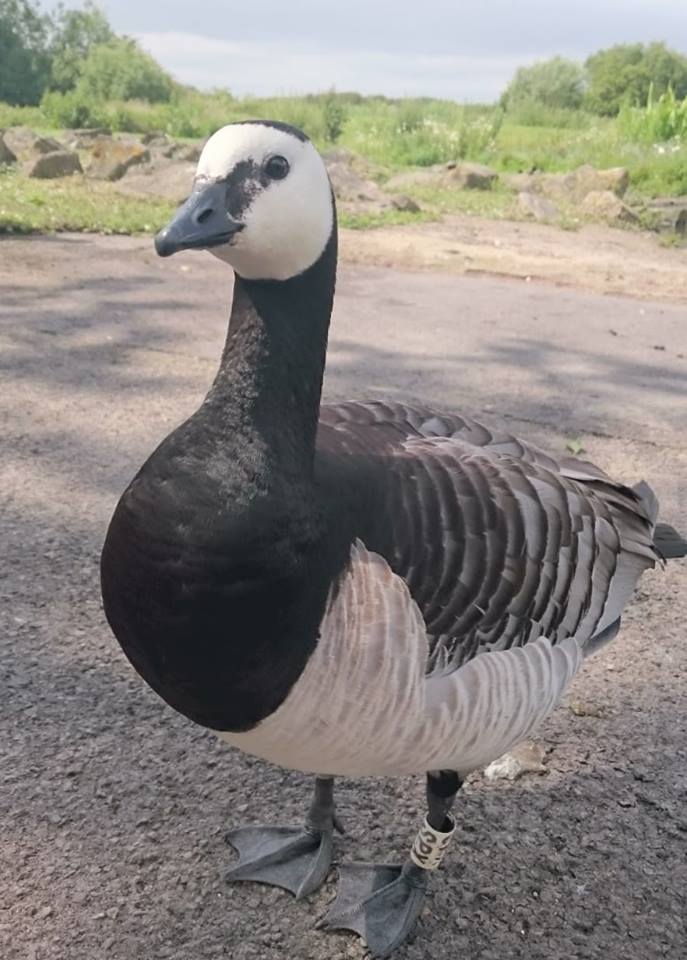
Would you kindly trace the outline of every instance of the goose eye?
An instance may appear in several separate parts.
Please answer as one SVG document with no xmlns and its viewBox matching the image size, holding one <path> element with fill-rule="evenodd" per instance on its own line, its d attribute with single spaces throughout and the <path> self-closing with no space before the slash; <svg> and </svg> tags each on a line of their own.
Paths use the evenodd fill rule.
<svg viewBox="0 0 687 960">
<path fill-rule="evenodd" d="M 282 156 L 276 155 L 269 158 L 264 165 L 265 172 L 271 179 L 278 180 L 284 179 L 287 175 L 290 169 L 289 162 Z"/>
</svg>

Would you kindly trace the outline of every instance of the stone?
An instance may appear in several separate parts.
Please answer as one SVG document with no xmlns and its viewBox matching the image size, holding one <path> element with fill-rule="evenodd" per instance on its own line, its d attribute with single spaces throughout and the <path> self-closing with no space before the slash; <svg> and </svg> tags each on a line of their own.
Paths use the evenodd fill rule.
<svg viewBox="0 0 687 960">
<path fill-rule="evenodd" d="M 624 195 L 629 185 L 629 172 L 624 168 L 613 168 L 599 171 L 590 165 L 584 165 L 569 173 L 551 174 L 534 174 L 535 179 L 531 189 L 553 199 L 559 199 L 575 202 L 583 201 L 590 193 L 611 192 L 619 197 Z"/>
<path fill-rule="evenodd" d="M 93 148 L 96 140 L 104 138 L 111 137 L 111 131 L 107 128 L 92 128 L 77 129 L 79 128 L 64 132 L 67 134 L 66 141 L 70 149 L 89 151 Z"/>
<path fill-rule="evenodd" d="M 518 208 L 524 214 L 542 222 L 549 222 L 555 220 L 559 216 L 559 212 L 555 205 L 547 198 L 539 194 L 528 192 L 520 192 L 518 195 Z"/>
<path fill-rule="evenodd" d="M 386 191 L 392 191 L 403 190 L 417 186 L 425 186 L 440 185 L 442 179 L 446 172 L 446 168 L 442 165 L 439 167 L 431 167 L 424 169 L 415 171 L 411 171 L 393 176 L 384 184 Z"/>
<path fill-rule="evenodd" d="M 26 167 L 26 173 L 30 178 L 51 179 L 69 176 L 83 172 L 79 157 L 76 153 L 64 150 L 60 150 L 40 155 Z"/>
<path fill-rule="evenodd" d="M 141 144 L 148 146 L 152 146 L 169 145 L 173 143 L 170 137 L 162 131 L 148 131 L 141 136 Z"/>
<path fill-rule="evenodd" d="M 542 762 L 546 752 L 542 745 L 532 741 L 522 741 L 510 751 L 491 763 L 484 771 L 484 775 L 487 780 L 493 781 L 503 779 L 513 781 L 528 773 L 548 773 L 547 769 Z"/>
<path fill-rule="evenodd" d="M 0 132 L 0 165 L 7 165 L 16 163 L 17 159 L 16 155 L 14 153 L 5 142 L 3 135 Z"/>
<path fill-rule="evenodd" d="M 202 151 L 202 147 L 197 144 L 175 144 L 171 156 L 177 161 L 197 163 L 199 161 Z"/>
<path fill-rule="evenodd" d="M 417 202 L 410 197 L 402 194 L 391 197 L 391 204 L 393 208 L 399 211 L 413 213 L 420 212 L 421 208 Z"/>
<path fill-rule="evenodd" d="M 6 130 L 3 135 L 5 143 L 15 156 L 23 160 L 28 160 L 38 156 L 64 150 L 63 144 L 51 137 L 41 137 L 28 127 L 14 127 Z"/>
<path fill-rule="evenodd" d="M 100 138 L 94 144 L 91 156 L 91 161 L 86 171 L 88 176 L 97 179 L 113 181 L 121 179 L 132 166 L 150 162 L 150 151 L 140 143 L 123 141 L 110 138 Z"/>
<path fill-rule="evenodd" d="M 445 185 L 469 189 L 490 190 L 497 177 L 497 173 L 487 166 L 478 163 L 463 162 L 449 165 L 448 164 L 444 178 Z"/>
<path fill-rule="evenodd" d="M 539 182 L 539 175 L 535 173 L 514 173 L 512 174 L 505 174 L 500 177 L 500 180 L 506 188 L 512 190 L 517 193 L 537 193 Z"/>
<path fill-rule="evenodd" d="M 648 201 L 645 206 L 645 210 L 650 216 L 652 228 L 662 233 L 671 233 L 683 237 L 687 236 L 687 196 L 677 198 L 658 198 Z"/>
<path fill-rule="evenodd" d="M 137 196 L 152 197 L 168 200 L 177 204 L 183 202 L 191 192 L 196 169 L 195 163 L 179 161 L 166 161 L 162 163 L 155 161 L 149 164 L 132 167 L 124 178 L 118 181 L 117 188 L 119 192 Z"/>
<path fill-rule="evenodd" d="M 620 167 L 597 171 L 597 175 L 599 179 L 602 189 L 610 190 L 620 197 L 623 197 L 626 193 L 630 183 L 630 178 L 629 171 L 625 168 Z"/>
<path fill-rule="evenodd" d="M 337 200 L 345 202 L 358 202 L 362 201 L 375 202 L 380 202 L 386 198 L 384 192 L 374 181 L 363 179 L 348 163 L 341 161 L 334 161 L 329 163 L 327 167 L 333 190 Z"/>
<path fill-rule="evenodd" d="M 637 214 L 630 208 L 611 190 L 604 191 L 591 191 L 582 202 L 582 211 L 592 218 L 604 221 L 610 224 L 627 224 L 639 222 Z"/>
</svg>

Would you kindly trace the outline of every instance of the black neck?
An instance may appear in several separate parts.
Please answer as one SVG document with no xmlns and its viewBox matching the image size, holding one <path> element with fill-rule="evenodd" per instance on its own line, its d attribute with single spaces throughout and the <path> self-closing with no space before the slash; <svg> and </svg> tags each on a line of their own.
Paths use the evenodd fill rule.
<svg viewBox="0 0 687 960">
<path fill-rule="evenodd" d="M 326 248 L 315 264 L 298 276 L 285 281 L 236 279 L 229 328 L 218 372 L 206 399 L 206 409 L 211 408 L 214 421 L 225 436 L 235 442 L 258 442 L 272 463 L 279 460 L 300 471 L 312 468 L 329 327 L 335 286 L 337 247 L 335 227 Z"/>
</svg>

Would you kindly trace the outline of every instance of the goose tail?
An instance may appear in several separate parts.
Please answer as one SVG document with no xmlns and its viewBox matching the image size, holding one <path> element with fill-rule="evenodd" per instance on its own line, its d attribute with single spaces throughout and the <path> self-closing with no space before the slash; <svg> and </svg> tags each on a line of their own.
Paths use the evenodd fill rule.
<svg viewBox="0 0 687 960">
<path fill-rule="evenodd" d="M 677 559 L 687 557 L 687 541 L 669 524 L 657 521 L 659 506 L 657 496 L 646 482 L 642 481 L 632 488 L 640 501 L 650 522 L 654 525 L 653 546 L 656 552 L 662 560 Z"/>
<path fill-rule="evenodd" d="M 655 549 L 663 560 L 677 559 L 687 557 L 687 542 L 671 525 L 661 522 L 655 525 L 653 544 Z"/>
</svg>

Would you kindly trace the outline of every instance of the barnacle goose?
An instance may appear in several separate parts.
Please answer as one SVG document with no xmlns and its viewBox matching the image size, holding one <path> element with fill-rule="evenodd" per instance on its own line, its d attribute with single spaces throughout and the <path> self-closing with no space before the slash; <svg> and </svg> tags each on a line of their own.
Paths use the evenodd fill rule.
<svg viewBox="0 0 687 960">
<path fill-rule="evenodd" d="M 315 776 L 314 797 L 303 828 L 249 826 L 230 834 L 240 858 L 230 877 L 279 885 L 302 897 L 317 888 L 329 870 L 336 819 L 332 785 L 334 776 L 427 774 L 427 815 L 404 865 L 397 867 L 357 864 L 341 867 L 339 893 L 324 925 L 357 931 L 376 955 L 386 956 L 405 938 L 421 910 L 428 874 L 438 866 L 454 830 L 451 808 L 465 775 L 504 753 L 551 712 L 587 655 L 614 636 L 638 577 L 661 556 L 685 556 L 687 545 L 671 528 L 656 522 L 657 502 L 646 484 L 632 490 L 589 463 L 570 458 L 556 460 L 533 446 L 465 417 L 402 403 L 353 402 L 319 406 L 338 254 L 335 206 L 324 163 L 305 135 L 282 123 L 257 121 L 227 125 L 212 136 L 203 150 L 191 195 L 155 241 L 161 257 L 189 247 L 209 250 L 235 268 L 236 279 L 227 337 L 217 376 L 200 408 L 159 445 L 124 492 L 111 521 L 102 555 L 102 589 L 107 619 L 129 660 L 151 687 L 175 709 L 250 754 Z"/>
</svg>

